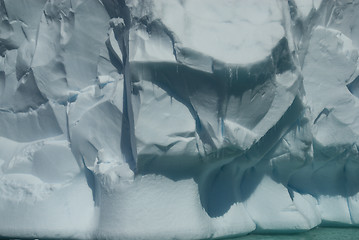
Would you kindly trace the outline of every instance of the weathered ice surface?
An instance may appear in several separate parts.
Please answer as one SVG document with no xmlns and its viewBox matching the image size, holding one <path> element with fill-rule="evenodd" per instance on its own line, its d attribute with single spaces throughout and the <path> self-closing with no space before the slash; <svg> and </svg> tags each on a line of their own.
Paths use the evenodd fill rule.
<svg viewBox="0 0 359 240">
<path fill-rule="evenodd" d="M 359 226 L 359 21 L 359 0 L 118 0 L 0 0 L 0 237 L 103 239 L 203 239 L 247 234 L 251 232 L 292 232 L 309 230 L 319 225 L 344 226 Z"/>
</svg>

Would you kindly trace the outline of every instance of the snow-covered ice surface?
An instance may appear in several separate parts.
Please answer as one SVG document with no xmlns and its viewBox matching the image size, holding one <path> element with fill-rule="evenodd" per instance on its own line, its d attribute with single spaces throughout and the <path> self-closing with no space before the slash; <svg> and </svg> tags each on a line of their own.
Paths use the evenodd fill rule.
<svg viewBox="0 0 359 240">
<path fill-rule="evenodd" d="M 344 226 L 359 226 L 359 21 L 359 0 L 222 0 L 0 0 L 0 235 L 9 237 L 103 239 L 203 239 L 240 235 L 252 232 L 293 232 L 309 230 L 319 225 Z"/>
</svg>

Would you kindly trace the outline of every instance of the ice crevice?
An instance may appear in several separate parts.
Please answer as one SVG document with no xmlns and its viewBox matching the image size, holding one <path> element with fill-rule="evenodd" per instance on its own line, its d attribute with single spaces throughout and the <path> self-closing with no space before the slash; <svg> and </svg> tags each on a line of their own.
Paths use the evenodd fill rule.
<svg viewBox="0 0 359 240">
<path fill-rule="evenodd" d="M 234 1 L 164 0 L 0 0 L 0 216 L 0 236 L 11 237 L 102 239 L 202 239 L 237 236 L 253 232 L 303 232 L 319 225 L 359 226 L 359 141 L 358 88 L 359 26 L 356 21 L 359 1 L 329 0 L 288 1 L 272 0 Z"/>
</svg>

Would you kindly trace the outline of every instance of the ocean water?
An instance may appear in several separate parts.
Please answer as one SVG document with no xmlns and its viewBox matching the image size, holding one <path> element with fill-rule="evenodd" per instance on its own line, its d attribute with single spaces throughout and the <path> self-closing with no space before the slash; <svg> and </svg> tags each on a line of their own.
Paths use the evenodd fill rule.
<svg viewBox="0 0 359 240">
<path fill-rule="evenodd" d="M 328 228 L 320 227 L 306 232 L 294 234 L 278 234 L 264 235 L 252 234 L 245 236 L 234 238 L 230 238 L 225 240 L 359 240 L 359 228 Z"/>
<path fill-rule="evenodd" d="M 251 234 L 244 236 L 233 238 L 226 238 L 222 240 L 359 240 L 359 228 L 335 228 L 319 227 L 306 232 L 301 233 L 289 234 Z M 24 239 L 18 238 L 8 238 L 0 236 L 0 240 L 32 240 L 35 238 L 28 238 Z M 48 239 L 50 238 L 40 238 L 37 240 L 61 240 L 56 238 Z M 63 240 L 75 240 L 73 239 L 60 239 Z"/>
</svg>

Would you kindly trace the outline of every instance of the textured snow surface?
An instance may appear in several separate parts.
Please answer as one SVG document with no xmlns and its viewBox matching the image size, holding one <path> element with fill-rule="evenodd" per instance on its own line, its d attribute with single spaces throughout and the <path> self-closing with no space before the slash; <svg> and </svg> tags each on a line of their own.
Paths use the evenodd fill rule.
<svg viewBox="0 0 359 240">
<path fill-rule="evenodd" d="M 359 0 L 151 0 L 0 0 L 0 237 L 104 239 L 206 239 L 246 234 L 250 232 L 294 232 L 308 230 L 319 225 L 359 226 L 359 21 Z"/>
</svg>

